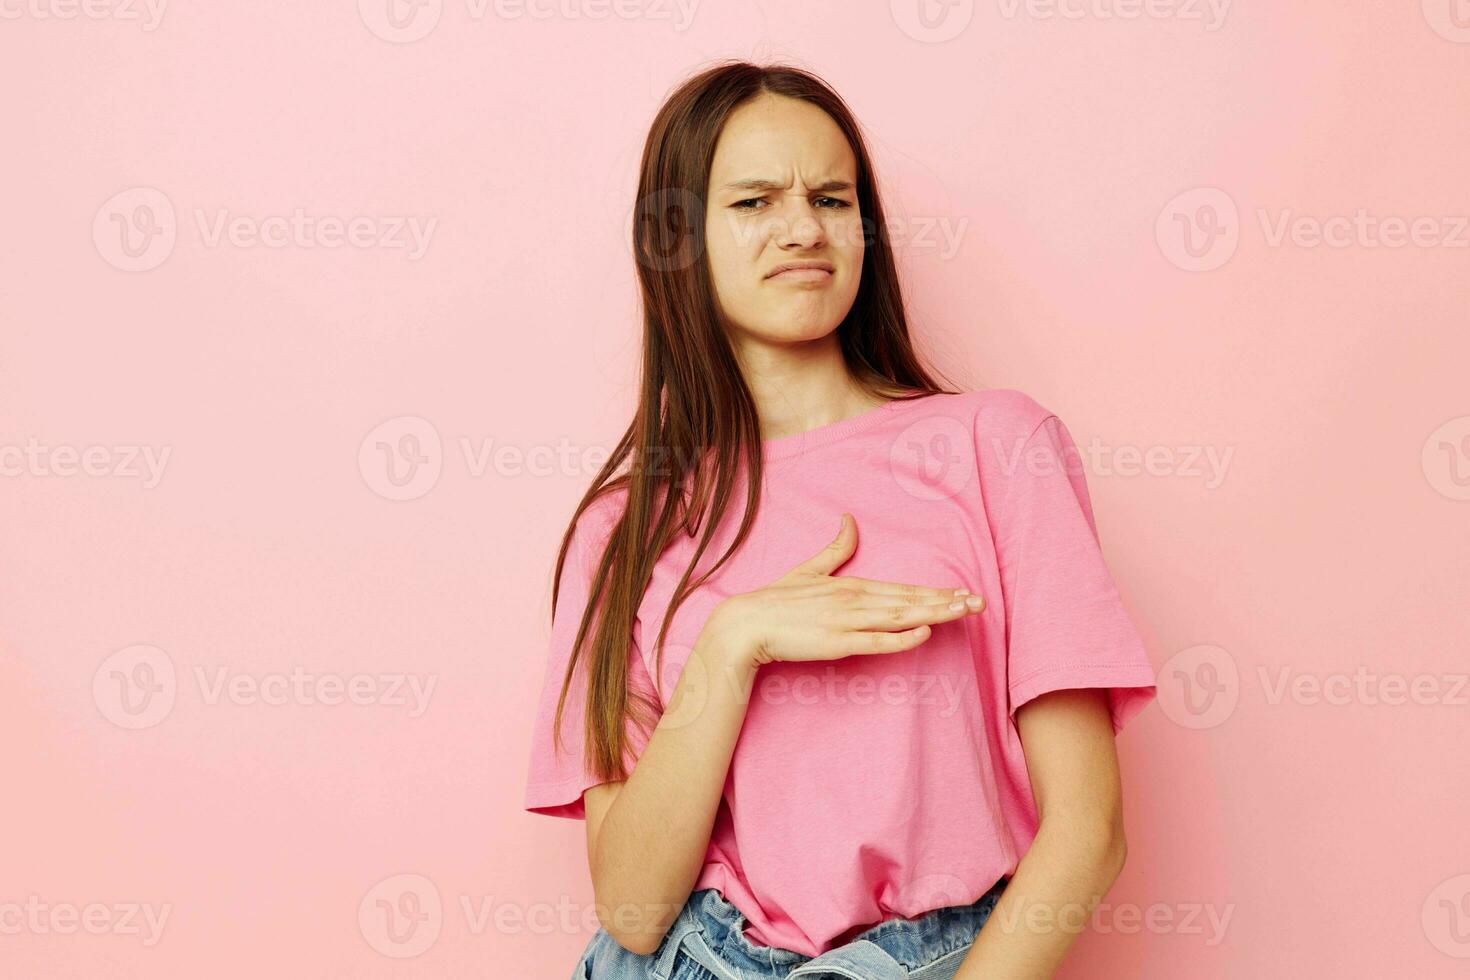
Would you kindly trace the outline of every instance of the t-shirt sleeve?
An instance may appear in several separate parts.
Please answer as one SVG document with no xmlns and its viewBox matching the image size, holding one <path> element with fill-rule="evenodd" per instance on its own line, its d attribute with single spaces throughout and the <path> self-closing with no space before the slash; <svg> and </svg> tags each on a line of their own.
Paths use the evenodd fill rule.
<svg viewBox="0 0 1470 980">
<path fill-rule="evenodd" d="M 1080 455 L 1068 430 L 1057 415 L 1047 415 L 1027 439 L 1002 480 L 1003 517 L 995 535 L 1006 615 L 1009 714 L 1013 718 L 1020 707 L 1041 694 L 1062 689 L 1107 688 L 1114 735 L 1156 696 L 1155 676 L 1139 632 L 1127 613 L 1102 554 Z"/>
<path fill-rule="evenodd" d="M 603 781 L 591 771 L 585 760 L 584 745 L 587 667 L 596 620 L 590 625 L 562 711 L 559 747 L 553 744 L 553 724 L 558 698 L 592 580 L 611 526 L 597 526 L 590 509 L 582 514 L 569 544 L 550 634 L 544 675 L 532 736 L 523 808 L 530 812 L 575 819 L 585 819 L 583 791 Z M 657 714 L 662 708 L 634 636 L 628 637 L 630 712 L 624 723 L 628 738 L 623 759 L 629 773 L 650 737 L 632 717 L 633 690 L 639 692 Z"/>
</svg>

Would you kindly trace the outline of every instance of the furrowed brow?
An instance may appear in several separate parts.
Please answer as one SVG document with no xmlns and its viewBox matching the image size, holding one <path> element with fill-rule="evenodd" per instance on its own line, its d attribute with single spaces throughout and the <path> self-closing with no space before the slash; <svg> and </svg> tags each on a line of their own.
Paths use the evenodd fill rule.
<svg viewBox="0 0 1470 980">
<path fill-rule="evenodd" d="M 785 185 L 778 181 L 760 178 L 750 178 L 725 184 L 722 190 L 757 191 L 765 191 L 783 188 Z M 846 191 L 854 189 L 852 183 L 844 180 L 834 179 L 810 187 L 809 191 L 818 192 Z"/>
</svg>

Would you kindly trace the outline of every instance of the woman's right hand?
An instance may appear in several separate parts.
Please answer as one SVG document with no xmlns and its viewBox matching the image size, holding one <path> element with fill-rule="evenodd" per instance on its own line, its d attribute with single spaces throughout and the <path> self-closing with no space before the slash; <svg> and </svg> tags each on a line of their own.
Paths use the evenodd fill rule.
<svg viewBox="0 0 1470 980">
<path fill-rule="evenodd" d="M 941 588 L 831 574 L 854 554 L 857 538 L 855 520 L 844 512 L 838 536 L 820 552 L 765 587 L 722 600 L 710 620 L 738 654 L 755 666 L 776 661 L 826 661 L 857 654 L 889 653 L 914 648 L 929 637 L 931 626 L 985 610 L 986 601 L 962 588 Z"/>
</svg>

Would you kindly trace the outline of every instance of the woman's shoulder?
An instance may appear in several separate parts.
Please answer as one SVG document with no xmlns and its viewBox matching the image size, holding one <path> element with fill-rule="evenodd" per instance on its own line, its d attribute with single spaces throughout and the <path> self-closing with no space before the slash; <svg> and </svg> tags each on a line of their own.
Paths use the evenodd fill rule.
<svg viewBox="0 0 1470 980">
<path fill-rule="evenodd" d="M 612 529 L 625 511 L 629 492 L 627 484 L 610 484 L 601 489 L 576 519 L 576 534 L 585 535 L 595 543 L 599 543 L 609 535 Z"/>
<path fill-rule="evenodd" d="M 976 435 L 985 434 L 1003 437 L 1025 437 L 1036 431 L 1042 422 L 1055 414 L 1028 393 L 1016 388 L 985 388 L 935 394 L 935 409 L 973 421 Z"/>
</svg>

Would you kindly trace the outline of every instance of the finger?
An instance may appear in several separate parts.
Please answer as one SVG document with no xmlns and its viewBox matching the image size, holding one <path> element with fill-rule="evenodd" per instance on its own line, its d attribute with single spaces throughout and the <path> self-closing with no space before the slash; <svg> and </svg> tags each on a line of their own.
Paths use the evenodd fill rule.
<svg viewBox="0 0 1470 980">
<path fill-rule="evenodd" d="M 947 591 L 942 591 L 936 595 L 915 596 L 894 594 L 862 593 L 853 598 L 843 601 L 840 608 L 849 609 L 880 609 L 933 606 L 943 606 L 956 601 L 966 601 L 973 598 L 984 604 L 983 596 L 955 595 Z"/>
<path fill-rule="evenodd" d="M 975 606 L 961 600 L 960 602 L 894 606 L 879 608 L 845 610 L 835 618 L 841 628 L 852 630 L 886 630 L 893 631 L 912 628 L 922 624 L 936 624 L 951 621 L 983 610 L 983 603 Z"/>
<path fill-rule="evenodd" d="M 917 646 L 929 638 L 932 631 L 930 626 L 924 624 L 907 630 L 896 632 L 883 631 L 867 632 L 851 632 L 840 635 L 836 642 L 837 647 L 842 655 L 878 654 L 906 650 Z"/>
<path fill-rule="evenodd" d="M 792 569 L 792 573 L 807 573 L 821 575 L 829 575 L 849 559 L 855 550 L 857 539 L 855 522 L 848 513 L 844 512 L 841 518 L 840 528 L 836 537 L 815 556 L 802 562 Z"/>
<path fill-rule="evenodd" d="M 957 594 L 969 594 L 969 590 L 960 587 L 946 588 L 870 579 L 853 576 L 842 576 L 833 578 L 834 583 L 856 589 L 867 594 L 893 596 L 905 596 L 926 601 L 934 597 L 950 598 Z"/>
</svg>

